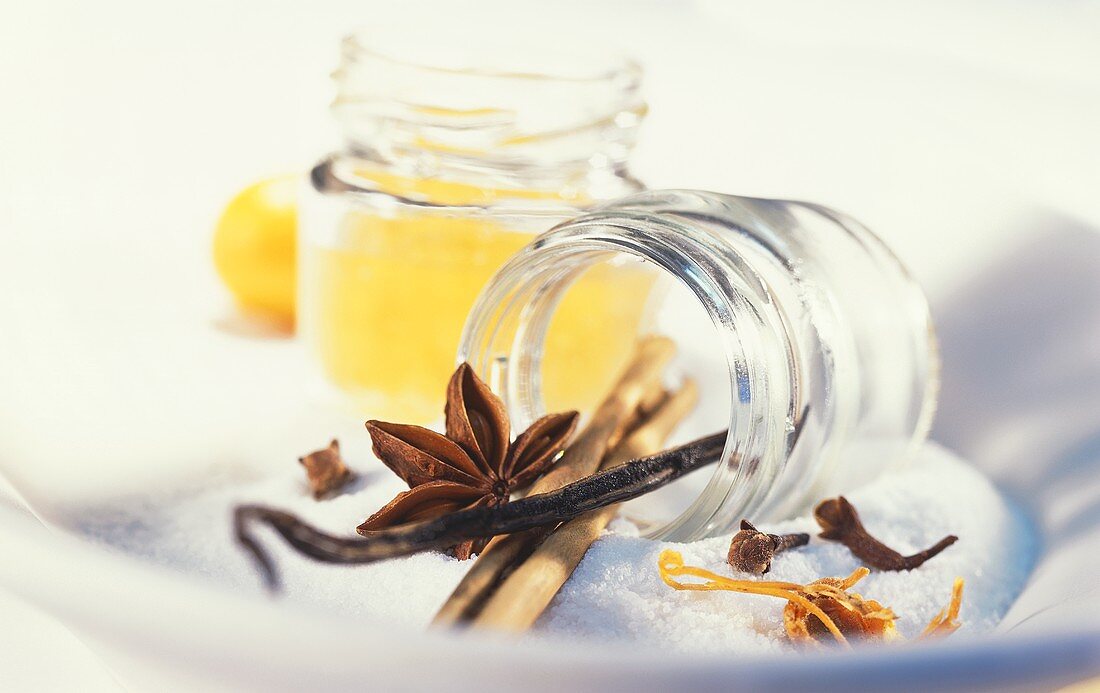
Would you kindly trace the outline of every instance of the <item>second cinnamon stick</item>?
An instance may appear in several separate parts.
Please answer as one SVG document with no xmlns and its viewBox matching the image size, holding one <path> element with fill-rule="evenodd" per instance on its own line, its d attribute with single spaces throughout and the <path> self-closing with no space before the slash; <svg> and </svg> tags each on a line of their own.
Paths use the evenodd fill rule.
<svg viewBox="0 0 1100 693">
<path fill-rule="evenodd" d="M 533 484 L 527 495 L 551 491 L 596 472 L 608 448 L 617 441 L 641 402 L 660 380 L 664 369 L 674 356 L 676 344 L 668 337 L 650 336 L 639 341 L 631 360 L 615 385 L 596 410 L 591 420 L 568 448 L 553 469 Z M 473 566 L 433 619 L 433 625 L 452 625 L 468 620 L 478 609 L 504 577 L 506 572 L 533 549 L 550 530 L 535 529 L 527 532 L 495 538 L 483 551 Z"/>
<path fill-rule="evenodd" d="M 618 506 L 609 506 L 583 515 L 564 524 L 546 538 L 522 564 L 518 565 L 485 602 L 473 622 L 474 626 L 513 631 L 526 630 L 536 621 L 617 512 Z M 609 453 L 601 466 L 605 469 L 620 465 L 634 458 L 650 454 L 661 448 L 670 432 L 694 407 L 698 397 L 696 386 L 690 381 L 657 406 L 653 414 Z"/>
</svg>

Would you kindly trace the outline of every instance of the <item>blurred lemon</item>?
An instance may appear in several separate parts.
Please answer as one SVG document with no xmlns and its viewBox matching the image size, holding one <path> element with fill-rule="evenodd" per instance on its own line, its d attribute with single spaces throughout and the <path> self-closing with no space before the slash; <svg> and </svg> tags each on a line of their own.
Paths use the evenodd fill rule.
<svg viewBox="0 0 1100 693">
<path fill-rule="evenodd" d="M 297 202 L 298 175 L 286 175 L 260 181 L 243 190 L 228 204 L 216 227 L 213 246 L 214 264 L 220 276 L 243 310 L 292 328 L 295 315 Z"/>
</svg>

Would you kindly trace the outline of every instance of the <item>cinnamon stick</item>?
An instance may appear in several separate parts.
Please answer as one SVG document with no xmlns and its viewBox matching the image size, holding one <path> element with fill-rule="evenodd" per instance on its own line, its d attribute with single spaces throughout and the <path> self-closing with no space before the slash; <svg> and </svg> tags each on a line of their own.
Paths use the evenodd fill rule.
<svg viewBox="0 0 1100 693">
<path fill-rule="evenodd" d="M 667 337 L 651 336 L 640 340 L 628 365 L 610 392 L 596 409 L 590 421 L 567 449 L 555 467 L 531 486 L 528 496 L 556 490 L 595 472 L 609 447 L 615 444 L 643 400 L 648 399 L 655 386 L 659 385 L 662 373 L 675 354 L 675 343 Z M 508 569 L 531 552 L 553 527 L 540 527 L 521 534 L 497 537 L 487 545 L 475 563 L 433 619 L 433 625 L 452 625 L 469 618 L 503 578 Z"/>
<path fill-rule="evenodd" d="M 565 523 L 552 533 L 519 565 L 503 581 L 493 594 L 487 599 L 473 622 L 474 626 L 513 631 L 527 630 L 536 621 L 583 558 L 587 550 L 617 513 L 618 504 L 592 511 Z M 699 393 L 693 381 L 687 381 L 677 392 L 666 396 L 644 420 L 604 458 L 601 468 L 608 469 L 659 450 L 669 434 L 695 406 Z"/>
</svg>

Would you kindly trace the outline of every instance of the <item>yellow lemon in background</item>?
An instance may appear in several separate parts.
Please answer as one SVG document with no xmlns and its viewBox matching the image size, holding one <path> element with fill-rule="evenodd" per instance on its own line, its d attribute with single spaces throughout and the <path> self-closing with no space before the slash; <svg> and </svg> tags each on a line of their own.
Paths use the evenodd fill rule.
<svg viewBox="0 0 1100 693">
<path fill-rule="evenodd" d="M 214 263 L 219 275 L 244 311 L 269 319 L 289 328 L 293 326 L 295 313 L 297 208 L 296 201 L 299 177 L 295 175 L 286 175 L 260 181 L 243 190 L 229 203 L 217 224 L 213 246 Z"/>
</svg>

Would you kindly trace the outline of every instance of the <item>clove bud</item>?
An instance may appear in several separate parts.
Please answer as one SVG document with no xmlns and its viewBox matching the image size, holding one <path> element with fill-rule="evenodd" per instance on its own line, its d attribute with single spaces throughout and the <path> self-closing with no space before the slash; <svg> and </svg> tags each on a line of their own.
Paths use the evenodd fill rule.
<svg viewBox="0 0 1100 693">
<path fill-rule="evenodd" d="M 299 463 L 304 467 L 312 493 L 317 500 L 335 494 L 355 476 L 347 467 L 340 453 L 338 440 L 333 439 L 328 447 L 312 452 L 298 459 Z"/>
<path fill-rule="evenodd" d="M 854 506 L 845 497 L 841 496 L 823 501 L 814 509 L 814 517 L 823 530 L 819 535 L 822 539 L 840 542 L 849 548 L 854 555 L 873 568 L 890 571 L 913 570 L 957 541 L 957 536 L 949 535 L 933 546 L 910 556 L 904 556 L 871 536 L 864 527 Z"/>
<path fill-rule="evenodd" d="M 809 541 L 809 535 L 805 533 L 778 535 L 761 532 L 744 518 L 741 522 L 741 529 L 732 538 L 727 560 L 731 567 L 739 571 L 760 575 L 768 573 L 775 554 L 787 549 L 806 545 Z"/>
</svg>

